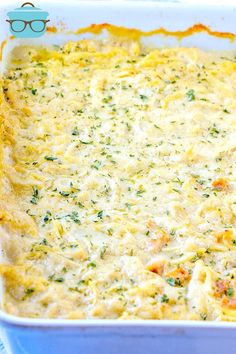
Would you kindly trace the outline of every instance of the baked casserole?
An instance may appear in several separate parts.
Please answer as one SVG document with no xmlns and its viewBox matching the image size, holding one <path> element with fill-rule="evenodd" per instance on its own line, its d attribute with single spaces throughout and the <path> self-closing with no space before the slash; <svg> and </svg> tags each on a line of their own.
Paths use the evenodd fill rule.
<svg viewBox="0 0 236 354">
<path fill-rule="evenodd" d="M 87 318 L 118 319 L 174 319 L 235 321 L 236 317 L 236 197 L 235 192 L 236 130 L 236 61 L 233 53 L 208 52 L 195 48 L 147 48 L 136 38 L 112 37 L 108 39 L 91 39 L 69 42 L 63 46 L 45 47 L 21 46 L 14 49 L 7 71 L 2 78 L 1 106 L 0 201 L 0 214 L 2 258 L 0 269 L 4 283 L 3 309 L 9 313 L 23 317 L 83 319 Z"/>
</svg>

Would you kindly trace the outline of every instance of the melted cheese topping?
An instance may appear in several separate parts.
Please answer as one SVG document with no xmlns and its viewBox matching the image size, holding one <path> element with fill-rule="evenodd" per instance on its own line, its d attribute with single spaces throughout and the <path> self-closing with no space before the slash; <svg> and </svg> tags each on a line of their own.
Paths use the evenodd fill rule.
<svg viewBox="0 0 236 354">
<path fill-rule="evenodd" d="M 15 49 L 11 65 L 2 82 L 4 96 L 1 97 L 1 182 L 0 213 L 1 235 L 4 258 L 0 267 L 6 289 L 3 300 L 3 308 L 8 312 L 19 316 L 51 318 L 90 318 L 236 320 L 236 243 L 235 222 L 236 218 L 235 175 L 236 141 L 236 62 L 231 54 L 211 53 L 192 48 L 184 48 L 147 50 L 134 40 L 111 40 L 87 40 L 71 42 L 60 48 L 19 47 Z"/>
</svg>

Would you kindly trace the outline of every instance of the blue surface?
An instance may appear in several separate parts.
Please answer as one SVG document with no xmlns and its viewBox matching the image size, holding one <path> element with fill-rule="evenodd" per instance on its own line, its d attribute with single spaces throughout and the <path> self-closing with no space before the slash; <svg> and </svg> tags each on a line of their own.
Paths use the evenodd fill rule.
<svg viewBox="0 0 236 354">
<path fill-rule="evenodd" d="M 6 354 L 6 353 L 4 349 L 4 347 L 0 339 L 0 354 Z"/>
</svg>

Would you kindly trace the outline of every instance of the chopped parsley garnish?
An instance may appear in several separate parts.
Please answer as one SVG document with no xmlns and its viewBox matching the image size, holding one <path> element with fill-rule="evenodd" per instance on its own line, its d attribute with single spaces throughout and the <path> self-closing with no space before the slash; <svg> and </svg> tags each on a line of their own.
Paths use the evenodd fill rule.
<svg viewBox="0 0 236 354">
<path fill-rule="evenodd" d="M 219 128 L 218 130 L 214 124 L 213 127 L 208 128 L 209 132 L 209 133 L 212 137 L 217 138 L 219 133 L 220 133 Z"/>
<path fill-rule="evenodd" d="M 78 136 L 80 134 L 78 129 L 76 126 L 72 131 L 72 135 L 74 136 Z"/>
<path fill-rule="evenodd" d="M 141 189 L 137 191 L 136 194 L 138 196 L 142 196 L 143 193 L 145 193 L 145 190 Z"/>
<path fill-rule="evenodd" d="M 38 203 L 39 199 L 39 192 L 37 188 L 35 187 L 33 187 L 33 192 L 32 197 L 30 201 L 32 204 L 36 205 Z"/>
<path fill-rule="evenodd" d="M 33 95 L 36 95 L 37 91 L 37 89 L 32 89 L 31 92 Z"/>
<path fill-rule="evenodd" d="M 200 185 L 204 185 L 206 181 L 201 179 L 196 179 L 196 182 L 200 184 Z"/>
<path fill-rule="evenodd" d="M 86 266 L 89 268 L 96 268 L 96 263 L 92 262 L 91 262 Z"/>
<path fill-rule="evenodd" d="M 71 220 L 77 224 L 81 224 L 81 222 L 79 218 L 78 212 L 77 211 L 73 211 L 69 216 L 70 216 Z"/>
<path fill-rule="evenodd" d="M 174 286 L 175 286 L 175 279 L 173 278 L 167 278 L 166 280 L 169 285 Z"/>
<path fill-rule="evenodd" d="M 48 161 L 53 161 L 57 160 L 57 158 L 52 156 L 45 156 L 44 159 Z"/>
<path fill-rule="evenodd" d="M 80 143 L 83 144 L 87 145 L 92 144 L 92 141 L 84 141 L 80 140 Z"/>
<path fill-rule="evenodd" d="M 84 112 L 83 109 L 78 109 L 73 112 L 76 114 L 82 114 Z"/>
<path fill-rule="evenodd" d="M 112 96 L 109 96 L 105 98 L 104 97 L 102 101 L 105 103 L 109 103 L 112 99 Z"/>
<path fill-rule="evenodd" d="M 172 188 L 173 191 L 177 193 L 181 193 L 180 190 L 176 189 L 177 188 Z"/>
<path fill-rule="evenodd" d="M 59 191 L 59 194 L 64 197 L 66 197 L 70 195 L 70 192 L 63 191 Z"/>
<path fill-rule="evenodd" d="M 161 302 L 164 303 L 168 303 L 169 301 L 169 299 L 167 295 L 165 294 L 163 294 L 161 298 Z"/>
<path fill-rule="evenodd" d="M 79 202 L 75 202 L 77 203 L 75 204 L 79 206 L 79 208 L 82 208 L 80 209 L 84 208 L 84 206 L 81 202 L 77 201 Z"/>
<path fill-rule="evenodd" d="M 42 245 L 48 245 L 48 241 L 44 238 L 40 243 Z"/>
<path fill-rule="evenodd" d="M 106 245 L 102 247 L 100 253 L 100 258 L 103 259 L 104 259 L 105 254 L 107 249 L 107 246 Z"/>
<path fill-rule="evenodd" d="M 167 281 L 169 285 L 174 286 L 181 286 L 181 282 L 179 278 L 175 278 L 169 277 L 171 278 L 167 278 L 166 281 Z"/>
<path fill-rule="evenodd" d="M 53 219 L 51 217 L 52 215 L 50 211 L 47 211 L 46 214 L 43 219 L 44 223 L 47 223 L 51 221 Z"/>
<path fill-rule="evenodd" d="M 226 295 L 229 297 L 233 297 L 234 293 L 234 289 L 232 288 L 228 288 L 226 292 Z"/>
<path fill-rule="evenodd" d="M 59 278 L 54 279 L 54 281 L 60 283 L 64 282 L 64 278 L 63 277 L 59 277 Z"/>
<path fill-rule="evenodd" d="M 33 288 L 29 288 L 25 289 L 25 294 L 28 295 L 32 295 L 34 293 L 35 289 Z"/>
<path fill-rule="evenodd" d="M 85 280 L 81 280 L 76 284 L 81 285 L 82 285 L 86 283 L 86 281 Z"/>
<path fill-rule="evenodd" d="M 109 236 L 112 236 L 114 231 L 112 228 L 109 228 L 107 231 Z"/>
<path fill-rule="evenodd" d="M 192 89 L 190 89 L 186 94 L 187 100 L 190 101 L 194 101 L 195 99 L 195 91 Z"/>
<path fill-rule="evenodd" d="M 140 99 L 143 100 L 147 100 L 148 98 L 146 95 L 140 94 Z"/>
<path fill-rule="evenodd" d="M 130 203 L 126 202 L 125 205 L 130 211 L 132 205 Z"/>
<path fill-rule="evenodd" d="M 93 168 L 97 170 L 100 168 L 101 164 L 101 162 L 97 160 L 95 160 L 91 166 L 91 168 Z"/>
<path fill-rule="evenodd" d="M 98 212 L 97 215 L 98 218 L 103 219 L 103 210 L 102 210 Z"/>
</svg>

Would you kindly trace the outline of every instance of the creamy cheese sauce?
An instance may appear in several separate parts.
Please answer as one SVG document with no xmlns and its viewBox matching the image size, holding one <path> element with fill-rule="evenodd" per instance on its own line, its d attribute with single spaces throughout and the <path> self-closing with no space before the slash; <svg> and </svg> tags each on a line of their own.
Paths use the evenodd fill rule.
<svg viewBox="0 0 236 354">
<path fill-rule="evenodd" d="M 1 97 L 2 131 L 0 219 L 3 249 L 5 260 L 0 267 L 5 286 L 3 309 L 12 314 L 28 317 L 56 318 L 187 319 L 235 321 L 236 317 L 236 240 L 235 225 L 236 207 L 235 184 L 236 132 L 236 61 L 233 53 L 205 52 L 195 48 L 183 48 L 147 50 L 137 41 L 111 39 L 107 41 L 95 40 L 84 40 L 49 49 L 33 47 L 19 47 L 15 49 L 10 66 L 2 81 L 4 97 Z"/>
</svg>

